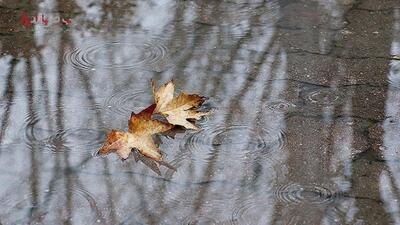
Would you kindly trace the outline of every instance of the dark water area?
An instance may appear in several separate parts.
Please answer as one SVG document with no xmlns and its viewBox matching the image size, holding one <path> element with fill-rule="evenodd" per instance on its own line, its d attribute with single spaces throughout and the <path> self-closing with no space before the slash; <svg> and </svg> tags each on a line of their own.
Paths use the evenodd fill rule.
<svg viewBox="0 0 400 225">
<path fill-rule="evenodd" d="M 65 1 L 18 1 L 2 0 L 0 7 L 0 224 L 135 224 L 299 225 L 334 224 L 372 225 L 400 224 L 400 2 L 396 0 L 238 0 Z M 174 137 L 159 135 L 154 137 L 163 154 L 163 159 L 178 168 L 176 172 L 161 166 L 161 177 L 144 164 L 132 157 L 123 162 L 115 155 L 99 157 L 92 156 L 112 128 L 127 129 L 127 120 L 132 111 L 138 112 L 153 102 L 150 79 L 162 83 L 174 78 L 178 90 L 210 97 L 203 107 L 214 112 L 197 122 L 201 129 L 177 132 Z"/>
</svg>

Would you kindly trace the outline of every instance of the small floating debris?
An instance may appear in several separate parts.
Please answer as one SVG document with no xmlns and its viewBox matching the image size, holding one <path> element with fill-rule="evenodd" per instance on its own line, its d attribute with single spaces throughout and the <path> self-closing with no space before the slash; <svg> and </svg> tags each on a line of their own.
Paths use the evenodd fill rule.
<svg viewBox="0 0 400 225">
<path fill-rule="evenodd" d="M 400 60 L 400 55 L 392 55 L 392 57 L 391 58 L 395 60 Z"/>
</svg>

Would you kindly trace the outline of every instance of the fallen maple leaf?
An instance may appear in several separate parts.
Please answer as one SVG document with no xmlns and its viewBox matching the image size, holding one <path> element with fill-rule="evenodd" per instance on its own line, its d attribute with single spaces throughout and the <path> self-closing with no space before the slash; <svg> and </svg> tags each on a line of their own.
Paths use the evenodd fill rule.
<svg viewBox="0 0 400 225">
<path fill-rule="evenodd" d="M 179 125 L 189 129 L 199 129 L 191 122 L 187 119 L 198 119 L 210 112 L 201 112 L 197 111 L 198 107 L 207 99 L 202 96 L 194 94 L 181 93 L 174 98 L 174 92 L 175 86 L 172 80 L 156 90 L 156 86 L 154 81 L 152 81 L 152 87 L 155 103 L 137 114 L 132 112 L 128 125 L 128 132 L 117 130 L 113 130 L 107 134 L 107 139 L 96 154 L 103 155 L 114 152 L 123 160 L 127 159 L 132 151 L 136 161 L 141 161 L 159 175 L 162 175 L 157 165 L 162 165 L 176 171 L 175 168 L 161 159 L 161 154 L 154 141 L 152 135 L 170 130 L 175 125 Z M 158 113 L 164 116 L 168 123 L 153 119 L 152 118 L 153 113 Z"/>
<path fill-rule="evenodd" d="M 160 86 L 160 88 L 156 91 L 156 85 L 154 80 L 151 81 L 152 88 L 156 106 L 154 112 L 159 113 L 165 117 L 168 122 L 174 125 L 179 125 L 184 127 L 188 129 L 197 129 L 199 128 L 192 123 L 186 119 L 199 119 L 203 116 L 208 114 L 210 112 L 202 112 L 196 111 L 196 107 L 200 106 L 206 99 L 206 97 L 194 94 L 189 94 L 181 92 L 178 96 L 174 97 L 174 92 L 175 86 L 172 80 Z"/>
<path fill-rule="evenodd" d="M 107 136 L 105 143 L 101 147 L 98 152 L 98 154 L 103 155 L 114 152 L 123 160 L 128 158 L 130 153 L 131 153 L 132 149 L 137 149 L 140 154 L 161 163 L 161 155 L 159 150 L 152 139 L 152 135 L 158 133 L 166 131 L 172 128 L 174 126 L 157 120 L 153 120 L 151 116 L 155 108 L 155 103 L 139 113 L 138 114 L 132 113 L 128 124 L 129 132 L 120 131 L 116 130 L 112 130 Z"/>
</svg>

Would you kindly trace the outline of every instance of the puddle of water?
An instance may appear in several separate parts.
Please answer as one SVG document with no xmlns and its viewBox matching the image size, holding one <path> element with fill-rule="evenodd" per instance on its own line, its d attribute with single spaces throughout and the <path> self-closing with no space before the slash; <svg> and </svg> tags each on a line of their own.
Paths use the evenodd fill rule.
<svg viewBox="0 0 400 225">
<path fill-rule="evenodd" d="M 400 15 L 396 1 L 349 0 L 315 1 L 284 0 L 156 1 L 152 0 L 101 4 L 78 1 L 62 4 L 0 2 L 0 13 L 6 22 L 0 26 L 0 133 L 0 224 L 230 224 L 234 225 L 277 224 L 399 224 L 400 169 L 399 165 L 400 77 L 399 71 Z M 138 112 L 153 102 L 150 78 L 160 83 L 174 79 L 178 90 L 210 97 L 199 110 L 212 110 L 212 114 L 197 121 L 198 131 L 178 129 L 153 136 L 165 161 L 176 167 L 177 171 L 162 167 L 155 169 L 152 162 L 140 160 L 136 162 L 133 155 L 123 163 L 114 155 L 95 157 L 91 155 L 104 141 L 105 133 L 113 128 L 126 130 L 130 112 Z M 69 26 L 34 24 L 27 29 L 19 25 L 20 9 L 29 13 L 46 12 L 53 17 L 61 16 L 71 18 Z"/>
<path fill-rule="evenodd" d="M 84 154 L 89 155 L 99 147 L 102 143 L 102 139 L 105 138 L 105 133 L 107 128 L 101 126 L 97 126 L 93 120 L 98 112 L 99 108 L 93 108 L 89 106 L 83 106 L 75 105 L 73 106 L 63 107 L 53 111 L 47 111 L 46 114 L 28 114 L 25 119 L 25 123 L 21 129 L 24 134 L 25 141 L 28 147 L 34 150 L 43 151 L 49 151 L 55 153 L 61 153 L 67 151 L 76 151 L 77 154 Z M 61 121 L 56 120 L 61 116 L 65 118 Z M 69 118 L 73 115 L 80 115 Z"/>
<path fill-rule="evenodd" d="M 125 70 L 134 69 L 148 69 L 158 71 L 162 71 L 168 63 L 169 59 L 168 53 L 169 51 L 167 47 L 163 45 L 161 40 L 154 39 L 144 39 L 144 37 L 128 37 L 132 40 L 128 42 L 125 40 L 108 42 L 106 41 L 100 40 L 94 43 L 85 43 L 80 47 L 68 52 L 64 55 L 64 59 L 65 63 L 70 64 L 77 69 L 91 71 L 98 69 L 121 69 Z"/>
<path fill-rule="evenodd" d="M 288 204 L 328 204 L 335 200 L 337 194 L 330 190 L 326 188 L 316 185 L 310 186 L 306 186 L 295 184 L 289 184 L 282 186 L 278 187 L 276 191 L 276 196 L 278 201 Z"/>
<path fill-rule="evenodd" d="M 152 95 L 148 91 L 142 90 L 133 90 L 129 88 L 124 89 L 120 89 L 115 93 L 108 98 L 105 102 L 104 107 L 107 108 L 113 116 L 119 115 L 120 116 L 126 117 L 132 112 L 138 112 L 145 108 L 148 105 L 152 103 L 153 99 Z"/>
</svg>

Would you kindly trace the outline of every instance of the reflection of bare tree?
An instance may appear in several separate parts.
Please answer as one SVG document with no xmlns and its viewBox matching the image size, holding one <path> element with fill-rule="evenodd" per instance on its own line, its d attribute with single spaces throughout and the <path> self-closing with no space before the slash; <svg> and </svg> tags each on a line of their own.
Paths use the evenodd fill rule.
<svg viewBox="0 0 400 225">
<path fill-rule="evenodd" d="M 385 205 L 385 209 L 390 215 L 390 221 L 394 224 L 400 224 L 400 209 L 398 203 L 400 196 L 400 176 L 399 158 L 398 154 L 399 150 L 399 120 L 400 122 L 399 91 L 397 86 L 389 86 L 385 105 L 385 116 L 386 120 L 382 122 L 382 128 L 383 130 L 381 138 L 382 145 L 380 148 L 385 159 L 389 171 L 381 171 L 379 181 L 380 195 Z M 400 9 L 394 9 L 393 40 L 391 46 L 391 55 L 399 55 L 400 53 L 399 45 L 400 41 Z M 399 72 L 400 62 L 396 60 L 392 60 L 390 63 L 390 68 L 388 74 L 388 80 L 392 79 L 393 80 L 399 76 Z"/>
<path fill-rule="evenodd" d="M 22 44 L 23 52 L 15 52 L 15 48 L 10 45 L 3 45 L 3 51 L 9 53 L 15 53 L 10 63 L 11 67 L 10 72 L 8 75 L 6 87 L 4 95 L 7 103 L 2 119 L 2 127 L 1 138 L 2 140 L 6 132 L 12 105 L 17 102 L 13 100 L 15 92 L 14 83 L 21 82 L 14 79 L 15 75 L 14 69 L 17 63 L 25 63 L 26 67 L 26 73 L 24 79 L 26 86 L 26 93 L 28 108 L 28 113 L 27 117 L 32 119 L 39 115 L 37 110 L 50 114 L 50 103 L 49 96 L 51 92 L 49 88 L 59 89 L 56 93 L 56 124 L 52 124 L 53 118 L 49 118 L 50 130 L 54 127 L 57 132 L 63 132 L 65 128 L 64 123 L 64 114 L 63 110 L 64 106 L 63 98 L 64 90 L 64 80 L 66 79 L 64 75 L 63 56 L 67 45 L 63 44 L 69 42 L 65 34 L 61 38 L 61 42 L 64 47 L 59 50 L 57 60 L 60 64 L 58 82 L 56 87 L 48 86 L 48 79 L 53 76 L 46 74 L 42 53 L 42 47 L 38 47 L 31 35 L 20 35 L 17 37 L 28 37 L 29 40 L 17 40 L 17 42 Z M 32 206 L 29 215 L 29 221 L 35 221 L 40 222 L 43 218 L 39 213 L 44 210 L 49 210 L 47 203 L 50 203 L 55 194 L 58 196 L 65 194 L 65 202 L 56 204 L 65 206 L 67 214 L 65 222 L 68 224 L 73 214 L 72 195 L 72 186 L 77 184 L 73 184 L 72 174 L 67 170 L 70 168 L 68 151 L 66 151 L 62 160 L 60 153 L 54 155 L 54 165 L 53 177 L 49 182 L 49 191 L 44 197 L 44 205 L 40 200 L 43 190 L 38 189 L 41 184 L 41 161 L 45 155 L 42 151 L 41 147 L 34 143 L 29 145 L 30 161 L 29 177 L 30 185 L 30 199 Z M 37 88 L 33 85 L 39 79 L 43 89 L 47 90 L 44 101 L 45 105 L 40 104 L 40 96 L 35 96 Z M 59 190 L 58 185 L 60 180 L 65 180 L 65 191 Z M 34 65 L 38 67 L 42 76 L 40 80 L 35 72 Z M 57 142 L 56 148 L 61 149 L 65 148 L 64 142 Z M 57 210 L 55 212 L 62 212 L 62 210 Z M 32 31 L 28 30 L 26 32 L 30 33 Z M 59 215 L 60 219 L 64 215 Z M 40 110 L 43 106 L 44 110 Z M 58 193 L 54 192 L 58 189 Z M 87 98 L 92 100 L 92 97 Z M 12 48 L 7 49 L 8 46 Z M 44 206 L 43 208 L 38 206 Z"/>
<path fill-rule="evenodd" d="M 40 172 L 38 167 L 38 163 L 36 158 L 37 146 L 33 145 L 31 150 L 30 156 L 31 164 L 31 173 L 29 178 L 30 182 L 31 193 L 32 195 L 31 204 L 35 206 L 39 204 L 38 198 L 39 193 L 38 189 L 40 177 Z M 35 111 L 33 104 L 33 79 L 34 75 L 32 72 L 33 69 L 31 63 L 30 58 L 28 58 L 27 61 L 27 77 L 28 103 L 28 109 L 31 117 L 32 116 L 34 115 Z M 36 207 L 33 207 L 31 211 L 29 217 L 31 222 L 34 218 L 35 220 Z"/>
<path fill-rule="evenodd" d="M 213 33 L 211 29 L 220 28 L 217 26 L 205 26 L 210 30 L 198 29 L 198 33 L 196 33 L 194 37 L 195 48 L 211 49 L 209 53 L 203 49 L 204 53 L 199 56 L 209 55 L 208 64 L 205 68 L 205 74 L 212 72 L 209 70 L 218 63 L 213 59 L 218 51 L 218 46 L 230 45 L 231 47 L 229 51 L 227 51 L 229 55 L 229 61 L 224 63 L 218 76 L 212 78 L 213 87 L 210 94 L 211 96 L 215 96 L 219 89 L 225 86 L 222 81 L 225 75 L 229 73 L 234 61 L 239 57 L 238 52 L 244 44 L 252 41 L 253 34 L 252 29 L 253 26 L 234 43 L 227 43 L 220 41 L 224 38 L 219 36 L 221 31 Z M 264 49 L 260 50 L 261 53 L 258 59 L 249 60 L 247 66 L 252 69 L 248 73 L 249 78 L 245 79 L 245 84 L 230 99 L 228 106 L 230 110 L 226 113 L 226 117 L 224 123 L 228 126 L 232 121 L 235 114 L 233 111 L 237 110 L 240 105 L 243 96 L 255 82 L 260 82 L 257 78 L 258 76 L 262 76 L 260 72 L 262 65 L 255 65 L 259 62 L 264 62 L 269 55 L 270 49 L 274 41 L 268 41 Z M 202 169 L 203 173 L 202 180 L 206 181 L 212 179 L 216 164 L 221 164 L 224 159 L 218 158 L 219 154 L 219 149 L 217 146 L 213 152 L 206 167 Z M 203 202 L 207 199 L 208 192 L 224 192 L 224 190 L 209 190 L 209 188 L 214 186 L 205 186 L 199 190 L 199 192 L 193 202 L 193 212 L 195 215 L 200 213 L 200 210 L 204 210 Z M 181 63 L 182 71 L 177 71 L 176 74 L 182 74 L 187 65 L 193 64 L 198 56 L 192 54 L 196 51 L 191 51 Z M 200 43 L 201 38 L 205 36 L 204 33 L 211 35 L 206 38 L 216 41 L 215 49 L 209 46 L 209 42 L 202 42 L 208 39 L 204 39 Z M 210 7 L 216 11 L 223 11 L 224 5 L 220 6 L 219 3 L 213 2 L 217 4 Z M 256 15 L 246 19 L 257 24 L 259 15 Z M 202 19 L 204 11 L 202 9 L 202 5 L 199 5 L 199 11 L 197 16 Z M 203 91 L 210 81 L 208 79 L 204 79 L 201 86 Z M 187 178 L 194 176 L 195 172 L 193 167 L 191 167 Z M 186 84 L 197 82 L 189 79 L 191 82 L 186 81 Z M 207 11 L 207 15 L 213 15 L 213 12 Z M 207 3 L 204 7 L 209 7 Z M 256 99 L 255 102 L 259 103 Z M 264 5 L 260 5 L 262 8 Z M 216 36 L 210 36 L 214 34 Z"/>
<path fill-rule="evenodd" d="M 27 47 L 20 51 L 16 51 L 11 45 L 3 45 L 2 51 L 12 55 L 11 66 L 9 73 L 6 78 L 6 89 L 3 95 L 7 103 L 5 108 L 5 112 L 2 116 L 0 139 L 0 146 L 3 142 L 3 139 L 6 134 L 12 106 L 18 107 L 19 102 L 13 100 L 16 93 L 15 84 L 20 81 L 15 78 L 17 72 L 15 69 L 17 64 L 26 64 L 26 75 L 25 79 L 27 100 L 27 107 L 30 119 L 35 113 L 34 99 L 33 80 L 35 76 L 33 72 L 31 54 L 36 55 L 40 54 L 40 47 L 36 46 L 31 36 L 29 36 L 30 31 L 28 30 L 28 35 L 21 35 L 18 40 L 25 44 L 20 47 Z M 40 218 L 37 214 L 39 210 L 36 206 L 40 204 L 39 199 L 40 172 L 40 169 L 37 155 L 38 148 L 34 145 L 30 145 L 29 153 L 30 155 L 30 172 L 29 180 L 30 202 L 34 207 L 29 210 L 28 215 L 29 221 L 40 220 Z"/>
<path fill-rule="evenodd" d="M 6 134 L 6 130 L 8 126 L 12 103 L 13 103 L 14 90 L 14 86 L 13 81 L 14 83 L 13 77 L 14 79 L 13 73 L 14 75 L 14 69 L 17 62 L 14 58 L 11 62 L 11 67 L 7 75 L 6 76 L 6 82 L 7 80 L 6 89 L 2 96 L 6 97 L 5 98 L 6 104 L 4 112 L 2 116 L 1 122 L 0 143 L 1 144 L 3 143 L 4 135 Z"/>
<path fill-rule="evenodd" d="M 65 119 L 82 116 L 69 114 L 65 107 L 69 102 L 69 95 L 79 96 L 76 104 L 85 103 L 94 111 L 95 125 L 100 129 L 104 123 L 103 113 L 107 108 L 96 110 L 99 101 L 96 96 L 110 96 L 119 84 L 140 82 L 149 79 L 146 74 L 153 74 L 155 78 L 164 80 L 173 76 L 183 90 L 196 90 L 219 101 L 220 110 L 212 117 L 210 123 L 221 125 L 224 133 L 233 124 L 241 124 L 262 134 L 263 130 L 279 132 L 286 127 L 288 134 L 287 144 L 278 153 L 272 152 L 270 162 L 263 158 L 255 160 L 250 157 L 237 162 L 231 162 L 222 157 L 225 150 L 223 144 L 214 143 L 205 164 L 191 163 L 188 149 L 168 149 L 167 155 L 171 159 L 185 155 L 178 163 L 178 172 L 167 178 L 158 178 L 140 164 L 131 165 L 131 161 L 120 163 L 111 158 L 100 159 L 85 155 L 81 157 L 68 150 L 52 154 L 44 153 L 39 145 L 32 143 L 26 153 L 31 161 L 24 173 L 29 173 L 29 195 L 31 206 L 28 221 L 47 222 L 48 214 L 41 218 L 42 212 L 65 219 L 65 225 L 80 221 L 68 220 L 80 214 L 75 204 L 78 197 L 75 188 L 89 190 L 101 207 L 92 202 L 87 210 L 94 210 L 99 221 L 104 224 L 145 224 L 173 223 L 187 217 L 217 216 L 216 220 L 229 220 L 232 214 L 220 213 L 221 208 L 226 207 L 228 212 L 243 205 L 243 200 L 257 205 L 256 212 L 263 211 L 268 218 L 269 225 L 292 221 L 293 217 L 309 210 L 315 214 L 314 221 L 320 222 L 337 205 L 318 211 L 311 207 L 281 207 L 270 192 L 274 184 L 299 183 L 312 185 L 327 182 L 331 185 L 333 179 L 349 183 L 358 176 L 360 164 L 352 162 L 352 151 L 355 147 L 361 129 L 353 124 L 361 121 L 350 116 L 357 114 L 357 89 L 352 86 L 344 88 L 341 84 L 345 79 L 345 72 L 340 72 L 349 65 L 338 61 L 333 54 L 340 54 L 344 60 L 348 53 L 332 46 L 334 41 L 341 46 L 350 47 L 356 38 L 349 42 L 332 39 L 341 25 L 342 13 L 339 1 L 313 1 L 305 8 L 297 1 L 280 5 L 268 5 L 271 1 L 254 1 L 250 4 L 234 4 L 228 1 L 164 1 L 165 5 L 155 2 L 99 2 L 69 1 L 55 3 L 54 12 L 80 11 L 75 20 L 81 24 L 57 35 L 53 40 L 38 47 L 38 40 L 48 35 L 37 30 L 26 39 L 14 41 L 24 47 L 16 51 L 11 42 L 3 42 L 3 50 L 12 57 L 9 71 L 4 75 L 5 87 L 2 101 L 6 102 L 1 120 L 0 145 L 7 140 L 13 110 L 20 111 L 14 105 L 16 91 L 22 81 L 26 88 L 27 118 L 33 118 L 44 113 L 57 117 L 45 119 L 53 133 L 62 132 L 69 126 L 89 126 Z M 95 71 L 79 70 L 64 62 L 64 55 L 69 51 L 80 46 L 84 36 L 106 42 L 120 39 L 122 35 L 129 36 L 135 33 L 162 36 L 170 51 L 182 49 L 177 58 L 173 58 L 174 67 L 145 73 L 139 69 L 127 72 L 114 68 Z M 327 107 L 313 107 L 300 97 L 306 88 L 343 91 L 343 104 L 334 103 Z M 325 81 L 308 79 L 302 70 L 308 63 L 310 54 L 316 60 L 326 57 L 332 58 L 321 63 L 321 68 L 334 62 L 337 75 L 321 74 Z M 285 117 L 283 112 L 269 112 L 265 106 L 272 101 L 284 99 L 293 93 L 300 109 L 294 114 Z M 369 212 L 362 201 L 366 199 L 345 187 L 339 186 L 338 192 L 350 192 L 345 195 L 353 200 L 341 202 L 350 205 L 347 209 L 361 209 L 349 219 L 364 218 Z M 391 194 L 382 197 L 387 204 L 392 204 L 389 199 L 397 195 L 393 179 L 386 172 L 380 179 L 382 187 L 390 186 Z M 275 180 L 266 179 L 269 167 L 281 167 L 284 172 Z M 228 165 L 238 172 L 233 182 L 224 178 Z M 250 134 L 243 134 L 243 150 L 252 147 Z M 386 142 L 395 139 L 391 128 L 387 126 L 385 136 Z M 67 140 L 60 139 L 55 148 L 64 150 Z M 21 82 L 17 65 L 24 65 L 25 74 Z M 111 56 L 103 56 L 110 61 L 119 57 L 121 53 L 113 51 Z M 150 12 L 158 11 L 176 13 L 164 18 L 162 13 L 155 15 Z M 47 95 L 41 97 L 35 92 L 38 88 L 46 91 Z M 308 15 L 315 16 L 315 9 L 321 10 L 314 19 L 304 18 Z M 277 27 L 275 22 L 280 13 L 284 15 Z M 242 12 L 247 6 L 251 6 L 254 12 Z M 228 199 L 226 192 L 232 192 L 236 197 Z M 48 54 L 55 56 L 55 65 L 49 59 Z M 237 17 L 227 6 L 237 9 Z M 392 172 L 397 170 L 395 164 L 390 164 Z M 296 68 L 296 77 L 288 67 Z M 391 91 L 388 96 L 396 96 L 396 91 Z M 256 223 L 262 221 L 257 218 L 250 218 Z M 355 182 L 354 189 L 363 184 Z M 269 23 L 264 17 L 271 14 Z M 370 187 L 367 192 L 378 192 Z M 221 194 L 221 200 L 212 198 Z M 50 208 L 56 202 L 57 210 Z M 33 2 L 29 9 L 37 7 Z M 294 12 L 304 13 L 298 17 Z M 382 207 L 376 206 L 377 210 L 383 211 Z M 324 24 L 313 24 L 321 20 Z M 398 217 L 397 208 L 393 216 Z M 44 192 L 43 187 L 50 191 Z M 352 17 L 362 17 L 356 14 Z"/>
</svg>

